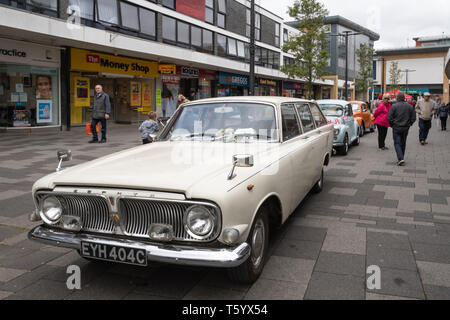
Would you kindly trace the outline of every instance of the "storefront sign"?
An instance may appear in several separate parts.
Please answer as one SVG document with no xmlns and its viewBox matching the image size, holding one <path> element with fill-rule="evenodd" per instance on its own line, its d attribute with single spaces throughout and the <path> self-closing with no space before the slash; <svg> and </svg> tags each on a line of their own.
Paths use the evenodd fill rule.
<svg viewBox="0 0 450 320">
<path fill-rule="evenodd" d="M 175 75 L 177 70 L 176 65 L 170 64 L 171 65 L 165 64 L 160 64 L 159 66 L 159 70 L 161 74 L 171 74 Z"/>
<path fill-rule="evenodd" d="M 82 107 L 89 106 L 90 104 L 90 98 L 89 94 L 90 86 L 90 79 L 88 78 L 76 77 L 74 79 L 74 87 L 75 99 L 74 103 L 75 107 Z"/>
<path fill-rule="evenodd" d="M 182 77 L 197 78 L 199 77 L 199 69 L 187 67 L 179 67 L 178 74 L 180 74 Z"/>
<path fill-rule="evenodd" d="M 37 115 L 36 122 L 39 123 L 51 123 L 52 121 L 52 101 L 50 100 L 38 100 L 37 103 Z"/>
<path fill-rule="evenodd" d="M 210 81 L 216 80 L 217 74 L 216 72 L 212 71 L 204 70 L 200 70 L 199 75 L 199 77 L 205 80 Z"/>
<path fill-rule="evenodd" d="M 158 62 L 155 62 L 142 60 L 122 57 L 72 48 L 71 51 L 71 69 L 75 70 L 84 71 L 102 72 L 107 73 L 120 74 L 138 76 L 152 78 L 159 78 Z"/>
<path fill-rule="evenodd" d="M 277 81 L 273 80 L 265 79 L 259 79 L 259 84 L 265 86 L 269 86 L 276 87 L 277 85 Z"/>
<path fill-rule="evenodd" d="M 219 74 L 219 84 L 223 85 L 238 86 L 245 87 L 249 87 L 249 77 L 247 76 L 242 75 L 232 74 L 221 72 Z"/>
<path fill-rule="evenodd" d="M 152 84 L 149 82 L 143 82 L 142 85 L 142 112 L 147 112 L 151 111 L 152 103 Z"/>
<path fill-rule="evenodd" d="M 141 83 L 139 82 L 130 82 L 130 87 L 131 95 L 130 102 L 130 106 L 136 107 L 140 107 L 141 105 Z"/>
<path fill-rule="evenodd" d="M 25 42 L 6 39 L 2 39 L 0 43 L 0 61 L 5 62 L 25 64 L 46 66 L 51 67 L 59 67 L 60 55 L 60 50 L 50 47 L 42 46 L 38 46 Z"/>
<path fill-rule="evenodd" d="M 305 87 L 303 83 L 289 82 L 283 82 L 283 89 L 292 90 L 303 90 Z"/>
<path fill-rule="evenodd" d="M 179 84 L 180 82 L 180 78 L 178 76 L 166 75 L 161 75 L 161 79 L 164 84 Z"/>
</svg>

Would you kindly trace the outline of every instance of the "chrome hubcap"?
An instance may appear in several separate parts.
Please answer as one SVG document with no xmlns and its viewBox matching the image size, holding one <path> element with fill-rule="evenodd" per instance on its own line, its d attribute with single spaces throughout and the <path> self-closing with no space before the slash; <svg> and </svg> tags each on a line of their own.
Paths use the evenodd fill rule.
<svg viewBox="0 0 450 320">
<path fill-rule="evenodd" d="M 251 258 L 253 266 L 256 268 L 260 265 L 263 257 L 265 242 L 265 229 L 263 221 L 259 218 L 255 226 L 252 237 L 252 254 Z"/>
</svg>

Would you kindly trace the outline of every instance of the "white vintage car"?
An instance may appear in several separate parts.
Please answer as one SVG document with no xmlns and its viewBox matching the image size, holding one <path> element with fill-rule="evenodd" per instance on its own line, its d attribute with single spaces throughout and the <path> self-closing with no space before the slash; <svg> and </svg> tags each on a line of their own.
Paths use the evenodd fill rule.
<svg viewBox="0 0 450 320">
<path fill-rule="evenodd" d="M 30 231 L 29 239 L 57 246 L 75 249 L 85 258 L 145 266 L 151 261 L 175 264 L 227 268 L 232 279 L 247 283 L 255 281 L 261 273 L 267 257 L 269 231 L 283 224 L 311 189 L 320 193 L 323 183 L 323 168 L 329 163 L 332 153 L 333 125 L 328 123 L 319 106 L 313 101 L 275 97 L 236 97 L 203 100 L 181 105 L 155 143 L 133 148 L 66 169 L 61 168 L 62 162 L 72 159 L 70 151 L 58 151 L 59 165 L 57 171 L 37 181 L 32 188 L 36 209 L 29 217 L 34 221 L 42 220 L 43 224 Z"/>
</svg>

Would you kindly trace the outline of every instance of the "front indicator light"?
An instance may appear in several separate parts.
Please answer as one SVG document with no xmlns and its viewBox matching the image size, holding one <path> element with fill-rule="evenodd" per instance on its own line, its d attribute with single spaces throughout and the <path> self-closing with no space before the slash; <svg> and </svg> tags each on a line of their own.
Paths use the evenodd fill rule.
<svg viewBox="0 0 450 320">
<path fill-rule="evenodd" d="M 81 231 L 82 227 L 82 222 L 80 217 L 74 216 L 63 216 L 61 220 L 62 226 L 64 229 L 70 231 L 77 232 Z"/>
<path fill-rule="evenodd" d="M 156 241 L 169 242 L 173 240 L 174 238 L 174 233 L 173 228 L 171 225 L 159 224 L 151 224 L 149 228 L 148 233 L 149 237 L 153 240 Z"/>
<path fill-rule="evenodd" d="M 231 245 L 235 244 L 238 240 L 240 235 L 239 231 L 233 228 L 228 228 L 223 231 L 222 239 L 226 244 Z"/>
</svg>

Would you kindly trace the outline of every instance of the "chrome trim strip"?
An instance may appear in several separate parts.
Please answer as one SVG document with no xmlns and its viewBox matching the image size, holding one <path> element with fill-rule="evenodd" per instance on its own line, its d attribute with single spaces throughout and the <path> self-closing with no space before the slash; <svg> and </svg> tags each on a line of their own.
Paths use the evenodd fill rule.
<svg viewBox="0 0 450 320">
<path fill-rule="evenodd" d="M 145 250 L 149 261 L 181 265 L 213 267 L 222 268 L 230 268 L 239 266 L 249 258 L 251 251 L 249 244 L 245 243 L 233 248 L 204 248 L 191 246 L 171 245 L 137 241 L 133 240 L 115 239 L 105 236 L 97 236 L 79 233 L 74 233 L 52 229 L 42 225 L 34 228 L 28 234 L 28 239 L 50 245 L 78 250 L 81 250 L 81 241 L 86 241 L 101 244 L 133 248 Z"/>
</svg>

